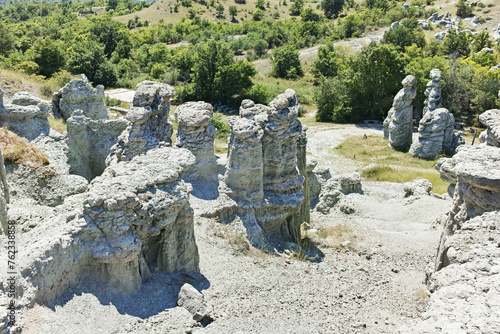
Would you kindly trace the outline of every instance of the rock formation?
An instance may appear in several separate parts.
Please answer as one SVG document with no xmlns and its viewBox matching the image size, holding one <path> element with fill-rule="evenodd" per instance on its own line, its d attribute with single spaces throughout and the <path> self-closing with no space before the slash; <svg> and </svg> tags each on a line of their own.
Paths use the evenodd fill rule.
<svg viewBox="0 0 500 334">
<path fill-rule="evenodd" d="M 231 116 L 228 122 L 231 129 L 231 136 L 229 140 L 228 151 L 228 161 L 224 178 L 225 183 L 227 187 L 225 193 L 238 202 L 243 202 L 249 205 L 261 202 L 264 196 L 262 175 L 263 171 L 262 150 L 262 142 L 263 130 L 254 120 L 241 117 Z"/>
<path fill-rule="evenodd" d="M 302 203 L 300 213 L 300 221 L 310 223 L 310 204 L 309 185 L 307 163 L 306 153 L 307 143 L 307 137 L 306 133 L 307 129 L 307 126 L 302 126 L 302 131 L 298 139 L 297 146 L 297 167 L 300 173 L 304 177 L 304 181 L 302 187 L 304 196 L 304 200 Z"/>
<path fill-rule="evenodd" d="M 32 140 L 43 134 L 48 135 L 50 131 L 50 125 L 47 118 L 49 114 L 49 105 L 42 101 L 36 105 L 20 105 L 4 103 L 3 100 L 3 92 L 0 88 L 0 127 L 4 126 L 18 135 L 27 138 L 28 140 Z"/>
<path fill-rule="evenodd" d="M 108 119 L 106 107 L 103 100 L 105 96 L 104 93 L 104 88 L 101 84 L 94 88 L 83 80 L 79 79 L 72 80 L 57 92 L 53 94 L 52 101 L 52 112 L 56 117 L 60 115 L 65 120 L 70 118 L 75 110 L 82 110 L 84 115 L 89 118 L 94 120 L 103 119 Z"/>
<path fill-rule="evenodd" d="M 208 315 L 208 307 L 205 302 L 204 296 L 191 285 L 186 283 L 182 286 L 178 296 L 177 305 L 183 307 L 191 313 L 194 321 L 200 321 Z"/>
<path fill-rule="evenodd" d="M 18 92 L 13 95 L 11 102 L 13 104 L 21 106 L 29 106 L 31 105 L 36 106 L 40 103 L 46 101 L 44 101 L 39 98 L 32 95 L 27 92 Z"/>
<path fill-rule="evenodd" d="M 43 218 L 38 227 L 18 235 L 18 240 L 30 257 L 20 257 L 18 288 L 19 304 L 24 305 L 47 302 L 60 295 L 68 288 L 87 278 L 102 279 L 102 284 L 129 292 L 137 290 L 150 271 L 157 268 L 168 273 L 176 271 L 198 271 L 198 254 L 193 232 L 193 212 L 188 201 L 191 186 L 180 179 L 182 172 L 194 165 L 195 157 L 187 150 L 166 147 L 152 150 L 127 162 L 121 162 L 107 168 L 105 172 L 91 183 L 87 192 L 68 197 L 63 204 L 53 209 L 51 214 Z"/>
<path fill-rule="evenodd" d="M 6 177 L 6 173 L 4 164 L 4 160 L 2 151 L 0 148 L 0 185 L 1 189 L 0 196 L 0 226 L 2 229 L 0 232 L 7 234 L 8 228 L 8 219 L 7 212 L 8 208 L 7 205 L 10 199 L 9 193 L 9 189 Z"/>
<path fill-rule="evenodd" d="M 178 121 L 178 128 L 176 146 L 185 148 L 192 152 L 196 158 L 195 168 L 189 174 L 189 178 L 200 180 L 211 180 L 217 177 L 216 170 L 216 158 L 214 152 L 214 141 L 216 130 L 210 121 L 213 115 L 212 106 L 208 103 L 200 101 L 201 102 L 188 102 L 178 107 L 174 113 Z"/>
<path fill-rule="evenodd" d="M 405 192 L 405 197 L 416 196 L 426 195 L 430 195 L 431 192 L 433 188 L 433 186 L 431 182 L 425 179 L 418 179 L 404 184 L 403 189 Z"/>
<path fill-rule="evenodd" d="M 483 124 L 487 126 L 487 128 L 484 132 L 484 139 L 480 142 L 483 142 L 490 146 L 500 147 L 500 109 L 493 109 L 487 111 L 480 115 L 480 120 Z"/>
<path fill-rule="evenodd" d="M 464 143 L 461 137 L 453 133 L 455 120 L 452 114 L 446 108 L 440 108 L 431 112 L 427 112 L 421 120 L 419 124 L 419 131 L 417 140 L 412 143 L 409 152 L 410 155 L 424 159 L 434 159 L 435 157 L 443 152 L 454 152 L 457 147 Z"/>
<path fill-rule="evenodd" d="M 401 82 L 404 88 L 400 90 L 394 99 L 392 108 L 390 110 L 387 117 L 384 121 L 384 138 L 388 132 L 389 145 L 395 149 L 404 150 L 408 148 L 412 144 L 413 124 L 413 109 L 412 102 L 416 95 L 416 90 L 412 88 L 415 84 L 416 80 L 414 76 L 409 75 Z"/>
<path fill-rule="evenodd" d="M 128 127 L 120 135 L 117 142 L 113 147 L 106 163 L 109 164 L 116 163 L 120 161 L 129 161 L 134 157 L 156 147 L 170 146 L 173 126 L 169 120 L 170 102 L 170 98 L 175 96 L 175 89 L 169 85 L 151 81 L 143 81 L 137 85 L 132 106 L 127 115 L 127 119 L 130 123 Z"/>
<path fill-rule="evenodd" d="M 121 133 L 126 129 L 129 124 L 126 120 L 121 119 L 113 120 L 102 119 L 96 120 L 86 117 L 83 111 L 79 110 L 75 110 L 67 121 L 68 143 L 68 162 L 70 166 L 70 173 L 82 176 L 90 181 L 95 177 L 102 174 L 106 166 L 106 158 L 110 154 L 112 146 L 116 143 Z"/>
<path fill-rule="evenodd" d="M 301 208 L 304 197 L 302 185 L 304 180 L 297 167 L 298 145 L 304 145 L 305 137 L 298 143 L 303 128 L 297 118 L 299 106 L 293 90 L 289 90 L 280 95 L 267 106 L 260 105 L 248 100 L 243 101 L 240 110 L 240 117 L 231 117 L 229 122 L 232 132 L 228 147 L 228 160 L 226 172 L 220 190 L 219 206 L 207 213 L 208 216 L 218 216 L 224 219 L 234 220 L 236 216 L 246 228 L 248 238 L 253 244 L 262 246 L 265 239 L 297 242 L 300 240 Z"/>
<path fill-rule="evenodd" d="M 319 202 L 317 206 L 316 205 L 316 210 L 324 214 L 329 213 L 331 208 L 335 206 L 343 197 L 349 193 L 362 191 L 361 178 L 360 173 L 347 173 L 345 174 L 335 175 L 330 178 L 321 189 L 321 193 L 319 197 Z"/>
<path fill-rule="evenodd" d="M 434 110 L 442 107 L 441 86 L 440 79 L 441 81 L 441 71 L 438 69 L 434 69 L 430 71 L 430 75 L 431 81 L 427 82 L 427 87 L 424 93 L 425 97 L 423 113 L 424 117 L 428 112 L 433 112 Z"/>
</svg>

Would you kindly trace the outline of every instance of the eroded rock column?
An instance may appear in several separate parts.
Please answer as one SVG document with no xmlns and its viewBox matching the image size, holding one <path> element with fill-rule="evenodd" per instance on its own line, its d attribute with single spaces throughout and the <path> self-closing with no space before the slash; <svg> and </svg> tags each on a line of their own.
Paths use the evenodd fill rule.
<svg viewBox="0 0 500 334">
<path fill-rule="evenodd" d="M 201 102 L 188 102 L 178 107 L 175 112 L 178 122 L 178 128 L 176 146 L 188 149 L 196 158 L 194 169 L 188 173 L 188 177 L 199 180 L 216 180 L 217 176 L 216 171 L 216 158 L 214 152 L 214 141 L 216 130 L 210 121 L 213 115 L 212 107 L 209 103 Z"/>
<path fill-rule="evenodd" d="M 173 124 L 169 121 L 170 103 L 171 97 L 175 96 L 175 89 L 169 85 L 151 81 L 143 81 L 136 86 L 136 91 L 134 96 L 133 105 L 130 109 L 126 117 L 130 124 L 122 133 L 119 137 L 117 143 L 113 147 L 109 156 L 106 162 L 108 165 L 122 161 L 129 161 L 135 156 L 146 153 L 147 151 L 157 147 L 168 146 L 172 144 L 171 139 L 173 128 Z"/>
<path fill-rule="evenodd" d="M 388 122 L 389 142 L 391 147 L 397 150 L 404 150 L 409 148 L 412 142 L 413 126 L 413 109 L 412 102 L 416 95 L 416 90 L 412 88 L 415 84 L 416 80 L 414 76 L 409 75 L 401 82 L 404 88 L 400 90 L 394 99 L 393 106 L 389 112 L 390 121 Z M 387 123 L 384 120 L 384 125 Z"/>
<path fill-rule="evenodd" d="M 426 97 L 424 102 L 423 115 L 425 116 L 428 112 L 432 112 L 437 109 L 442 107 L 441 86 L 441 71 L 438 69 L 434 69 L 430 71 L 430 75 L 431 81 L 427 82 L 427 87 L 424 93 Z"/>
<path fill-rule="evenodd" d="M 85 116 L 91 119 L 109 119 L 104 101 L 104 86 L 100 85 L 94 88 L 88 83 L 80 79 L 73 79 L 56 93 L 52 96 L 53 112 L 55 116 L 59 115 L 65 120 L 69 119 L 75 110 L 82 110 Z"/>
</svg>

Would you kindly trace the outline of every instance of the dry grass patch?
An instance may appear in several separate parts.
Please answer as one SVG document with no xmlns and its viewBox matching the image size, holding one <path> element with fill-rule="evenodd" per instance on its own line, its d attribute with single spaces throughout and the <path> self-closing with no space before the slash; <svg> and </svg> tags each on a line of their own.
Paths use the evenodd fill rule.
<svg viewBox="0 0 500 334">
<path fill-rule="evenodd" d="M 37 148 L 30 143 L 27 139 L 20 137 L 6 128 L 5 127 L 0 129 L 0 146 L 2 150 L 5 162 L 12 162 L 16 164 L 22 164 L 36 170 L 40 173 L 39 177 L 47 176 L 53 174 L 53 170 L 49 167 L 49 161 L 45 155 Z"/>
<path fill-rule="evenodd" d="M 353 227 L 346 223 L 342 223 L 337 225 L 318 229 L 314 229 L 306 231 L 305 235 L 309 238 L 317 245 L 330 248 L 344 248 L 355 249 L 358 247 L 358 243 L 363 239 L 361 235 L 355 231 Z"/>
<path fill-rule="evenodd" d="M 381 137 L 383 136 L 371 135 L 366 138 L 362 136 L 350 136 L 341 144 L 334 149 L 334 153 L 356 161 L 361 163 L 363 167 L 374 164 L 376 166 L 363 170 L 362 175 L 365 180 L 378 181 L 398 182 L 403 183 L 423 178 L 429 180 L 434 186 L 434 192 L 442 194 L 446 192 L 448 184 L 440 179 L 439 172 L 434 168 L 439 157 L 434 160 L 425 160 L 413 157 L 405 152 L 400 152 L 388 147 L 388 142 Z"/>
<path fill-rule="evenodd" d="M 51 116 L 50 115 L 48 119 L 49 121 L 50 127 L 56 131 L 62 134 L 63 133 L 67 130 L 67 125 L 65 122 L 62 118 L 57 119 Z"/>
</svg>

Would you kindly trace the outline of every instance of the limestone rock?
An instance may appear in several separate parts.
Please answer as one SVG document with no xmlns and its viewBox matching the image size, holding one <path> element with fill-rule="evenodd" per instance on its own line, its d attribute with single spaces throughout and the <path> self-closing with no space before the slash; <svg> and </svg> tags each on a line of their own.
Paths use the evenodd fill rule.
<svg viewBox="0 0 500 334">
<path fill-rule="evenodd" d="M 310 200 L 311 204 L 310 208 L 314 209 L 318 203 L 321 192 L 327 181 L 331 178 L 331 174 L 329 169 L 317 166 L 317 160 L 315 165 L 314 163 L 315 161 L 314 157 L 310 165 L 308 162 L 308 167 L 310 170 L 312 166 L 311 172 L 308 172 L 308 176 L 310 192 Z"/>
<path fill-rule="evenodd" d="M 191 313 L 194 321 L 200 321 L 208 315 L 209 310 L 207 305 L 202 294 L 191 285 L 186 283 L 182 286 L 178 295 L 177 302 L 177 306 L 183 307 Z"/>
<path fill-rule="evenodd" d="M 6 177 L 6 173 L 4 164 L 4 160 L 2 151 L 0 148 L 0 185 L 1 189 L 0 194 L 0 226 L 1 228 L 0 233 L 4 233 L 7 234 L 8 228 L 8 217 L 7 212 L 8 208 L 7 205 L 10 200 L 9 189 Z"/>
<path fill-rule="evenodd" d="M 430 195 L 431 192 L 433 188 L 433 186 L 431 182 L 425 179 L 419 179 L 414 181 L 405 183 L 403 188 L 406 194 L 405 197 L 415 196 L 426 195 Z"/>
<path fill-rule="evenodd" d="M 304 181 L 302 187 L 304 196 L 304 200 L 301 205 L 300 218 L 301 224 L 306 223 L 310 223 L 310 206 L 309 183 L 307 169 L 306 149 L 307 145 L 307 137 L 306 133 L 307 129 L 307 126 L 303 126 L 302 131 L 298 139 L 297 144 L 297 167 L 300 173 L 304 177 Z"/>
<path fill-rule="evenodd" d="M 53 105 L 53 112 L 58 113 L 66 120 L 70 118 L 75 110 L 79 110 L 83 111 L 83 115 L 93 120 L 108 119 L 106 107 L 103 100 L 104 98 L 104 88 L 101 84 L 94 88 L 88 83 L 80 79 L 73 79 L 61 89 L 58 93 L 54 94 L 52 99 Z"/>
<path fill-rule="evenodd" d="M 457 146 L 464 142 L 453 132 L 455 120 L 452 114 L 446 108 L 440 108 L 430 112 L 426 113 L 419 123 L 418 135 L 418 139 L 412 143 L 409 152 L 410 155 L 424 159 L 433 159 L 444 151 L 454 152 Z"/>
<path fill-rule="evenodd" d="M 48 135 L 50 131 L 50 125 L 47 118 L 49 114 L 49 108 L 48 104 L 42 101 L 36 105 L 29 105 L 25 106 L 5 103 L 3 101 L 3 92 L 0 88 L 0 127 L 5 126 L 10 130 L 22 137 L 24 137 L 31 141 L 32 140 L 43 134 Z"/>
<path fill-rule="evenodd" d="M 48 102 L 44 101 L 43 101 L 39 98 L 32 95 L 27 92 L 18 92 L 13 95 L 11 102 L 11 104 L 13 104 L 21 106 L 31 106 L 29 105 L 37 106 L 38 104 L 42 102 Z"/>
<path fill-rule="evenodd" d="M 83 111 L 79 110 L 75 110 L 72 115 L 67 121 L 68 143 L 68 161 L 71 173 L 82 176 L 90 181 L 95 177 L 102 174 L 106 166 L 106 158 L 110 153 L 113 146 L 117 141 L 119 136 L 130 123 L 122 119 L 112 120 L 102 119 L 94 120 L 84 115 Z"/>
<path fill-rule="evenodd" d="M 157 147 L 170 146 L 173 126 L 169 120 L 170 104 L 170 98 L 175 96 L 175 90 L 169 85 L 151 81 L 143 81 L 137 85 L 132 106 L 127 115 L 127 119 L 130 123 L 126 129 L 121 133 L 116 144 L 112 147 L 111 152 L 106 160 L 106 164 L 108 165 L 122 161 L 129 161 L 135 156 L 146 153 L 147 151 Z"/>
<path fill-rule="evenodd" d="M 178 107 L 175 112 L 178 122 L 178 131 L 177 135 L 176 146 L 185 148 L 192 152 L 196 158 L 194 169 L 190 172 L 188 177 L 200 180 L 208 180 L 216 178 L 216 158 L 214 152 L 214 141 L 216 130 L 210 121 L 213 115 L 212 107 L 209 103 L 201 102 L 188 102 Z"/>
<path fill-rule="evenodd" d="M 347 173 L 345 174 L 335 175 L 330 178 L 323 187 L 319 198 L 319 202 L 317 206 L 316 205 L 316 210 L 324 214 L 329 213 L 331 208 L 335 206 L 339 200 L 343 198 L 347 194 L 353 192 L 362 192 L 361 177 L 359 173 Z"/>
<path fill-rule="evenodd" d="M 500 109 L 493 109 L 485 112 L 479 116 L 480 121 L 487 126 L 487 130 L 485 130 L 484 141 L 487 145 L 498 147 L 500 147 Z"/>
<path fill-rule="evenodd" d="M 434 110 L 442 107 L 441 86 L 441 71 L 438 69 L 434 69 L 430 71 L 431 82 L 430 80 L 427 84 L 427 87 L 424 93 L 426 97 L 424 104 L 423 114 L 434 111 Z"/>
<path fill-rule="evenodd" d="M 386 132 L 385 129 L 387 125 L 389 136 L 390 146 L 396 149 L 406 149 L 412 144 L 413 124 L 413 109 L 412 102 L 416 95 L 416 90 L 412 88 L 416 83 L 416 78 L 410 74 L 401 82 L 404 88 L 400 90 L 394 99 L 392 107 L 388 114 L 389 121 L 384 119 L 384 137 Z"/>
</svg>

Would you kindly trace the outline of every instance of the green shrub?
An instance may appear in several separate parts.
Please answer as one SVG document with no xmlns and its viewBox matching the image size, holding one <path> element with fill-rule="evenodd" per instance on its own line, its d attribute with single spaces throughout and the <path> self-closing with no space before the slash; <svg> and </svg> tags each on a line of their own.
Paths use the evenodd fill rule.
<svg viewBox="0 0 500 334">
<path fill-rule="evenodd" d="M 211 124 L 217 129 L 216 138 L 227 138 L 231 133 L 231 129 L 223 119 L 223 115 L 221 113 L 217 112 L 216 112 L 211 119 Z"/>
</svg>

